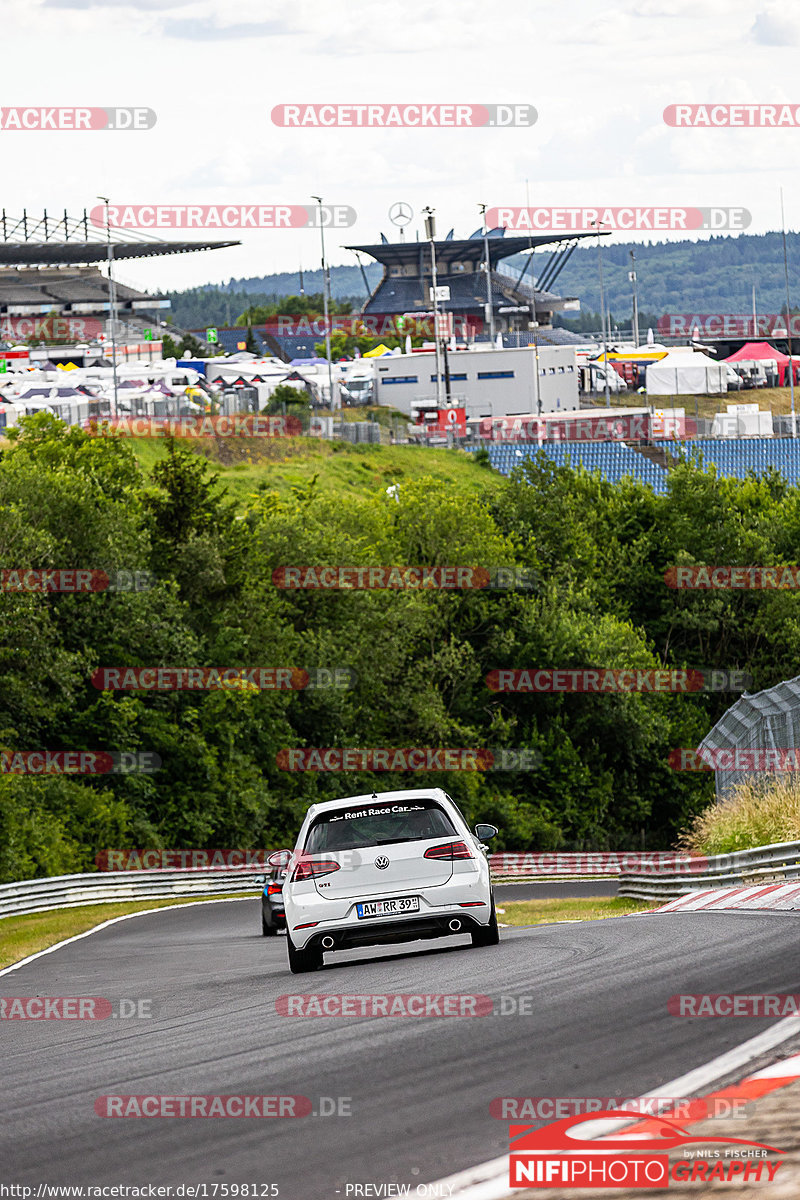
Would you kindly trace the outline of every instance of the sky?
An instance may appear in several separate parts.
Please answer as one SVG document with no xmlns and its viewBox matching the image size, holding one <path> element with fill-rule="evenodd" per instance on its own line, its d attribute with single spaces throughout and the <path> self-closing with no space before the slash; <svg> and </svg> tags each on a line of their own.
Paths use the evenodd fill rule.
<svg viewBox="0 0 800 1200">
<path fill-rule="evenodd" d="M 325 231 L 328 262 L 357 264 L 344 246 L 397 238 L 388 209 L 401 201 L 415 213 L 405 237 L 421 235 L 423 207 L 435 209 L 438 235 L 468 236 L 481 225 L 479 206 L 736 206 L 750 213 L 750 234 L 781 228 L 780 187 L 784 190 L 786 228 L 800 229 L 800 83 L 796 82 L 800 39 L 800 8 L 767 0 L 624 0 L 601 7 L 591 0 L 511 0 L 497 7 L 473 0 L 396 5 L 380 0 L 347 0 L 346 4 L 244 0 L 224 6 L 197 0 L 3 0 L 3 106 L 136 107 L 155 110 L 155 124 L 149 129 L 50 130 L 3 128 L 3 201 L 7 213 L 78 213 L 106 195 L 117 205 L 310 205 L 313 194 L 356 211 L 354 225 Z M 320 265 L 319 229 L 291 228 L 214 234 L 243 240 L 239 248 L 120 264 L 119 279 L 154 292 Z M 271 113 L 277 105 L 345 104 L 528 104 L 537 110 L 536 124 L 507 128 L 286 128 L 274 123 Z M 663 119 L 666 106 L 676 104 L 786 104 L 798 109 L 798 127 L 671 128 Z M 687 233 L 612 233 L 613 241 L 682 239 Z M 159 237 L 191 240 L 199 233 L 161 229 Z"/>
</svg>

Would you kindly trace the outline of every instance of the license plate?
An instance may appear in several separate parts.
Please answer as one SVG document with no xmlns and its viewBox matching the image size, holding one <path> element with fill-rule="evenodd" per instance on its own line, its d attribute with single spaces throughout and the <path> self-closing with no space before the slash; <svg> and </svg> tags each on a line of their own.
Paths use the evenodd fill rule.
<svg viewBox="0 0 800 1200">
<path fill-rule="evenodd" d="M 356 905 L 358 919 L 387 915 L 396 915 L 419 911 L 420 904 L 419 897 L 404 897 L 391 899 L 361 902 Z"/>
</svg>

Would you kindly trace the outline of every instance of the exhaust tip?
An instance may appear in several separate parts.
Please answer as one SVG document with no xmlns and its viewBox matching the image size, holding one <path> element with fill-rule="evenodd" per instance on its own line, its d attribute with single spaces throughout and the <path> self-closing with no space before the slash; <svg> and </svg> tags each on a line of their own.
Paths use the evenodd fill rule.
<svg viewBox="0 0 800 1200">
<path fill-rule="evenodd" d="M 327 950 L 332 949 L 334 945 L 334 938 L 330 936 L 326 936 L 322 938 L 321 943 L 322 947 Z"/>
<path fill-rule="evenodd" d="M 460 919 L 453 918 L 449 922 L 449 927 L 451 931 L 456 932 L 460 931 L 462 923 Z"/>
</svg>

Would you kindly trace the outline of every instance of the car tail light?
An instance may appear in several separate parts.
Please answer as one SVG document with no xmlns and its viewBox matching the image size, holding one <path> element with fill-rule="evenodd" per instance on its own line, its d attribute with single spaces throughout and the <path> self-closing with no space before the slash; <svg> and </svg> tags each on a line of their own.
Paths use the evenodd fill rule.
<svg viewBox="0 0 800 1200">
<path fill-rule="evenodd" d="M 472 902 L 460 902 L 459 905 L 461 907 L 484 907 L 486 902 L 480 901 L 474 901 Z"/>
<path fill-rule="evenodd" d="M 269 883 L 267 890 L 267 895 L 274 895 L 282 893 L 282 885 L 279 883 Z"/>
<path fill-rule="evenodd" d="M 329 861 L 311 861 L 307 859 L 301 859 L 297 864 L 292 876 L 292 882 L 297 882 L 314 878 L 331 873 L 340 869 L 340 863 Z"/>
<path fill-rule="evenodd" d="M 454 841 L 428 848 L 424 854 L 425 858 L 440 860 L 456 860 L 471 859 L 473 856 L 464 841 Z"/>
<path fill-rule="evenodd" d="M 298 930 L 317 926 L 320 922 L 315 921 L 298 925 L 294 927 L 294 931 Z"/>
</svg>

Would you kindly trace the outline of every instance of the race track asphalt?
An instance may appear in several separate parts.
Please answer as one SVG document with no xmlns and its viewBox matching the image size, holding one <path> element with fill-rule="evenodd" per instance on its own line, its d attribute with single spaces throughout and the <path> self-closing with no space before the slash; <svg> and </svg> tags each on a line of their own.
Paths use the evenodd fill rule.
<svg viewBox="0 0 800 1200">
<path fill-rule="evenodd" d="M 687 1019 L 669 1015 L 667 1000 L 673 992 L 794 992 L 800 963 L 796 914 L 731 912 L 630 916 L 601 921 L 503 930 L 499 947 L 474 949 L 465 937 L 329 956 L 321 972 L 295 977 L 288 972 L 285 938 L 261 938 L 258 899 L 181 907 L 128 919 L 71 943 L 0 978 L 0 996 L 87 996 L 152 1001 L 153 1018 L 64 1021 L 5 1020 L 1 1022 L 3 1083 L 0 1093 L 0 1180 L 20 1184 L 204 1184 L 227 1183 L 278 1184 L 281 1200 L 315 1200 L 358 1195 L 347 1184 L 424 1183 L 507 1152 L 507 1124 L 489 1115 L 490 1100 L 502 1096 L 636 1097 L 708 1061 L 773 1023 L 774 1018 Z M 318 1113 L 321 1097 L 346 1098 L 352 1114 L 284 1119 L 103 1118 L 93 1108 L 103 1094 L 170 1095 L 307 1095 Z M 403 993 L 487 993 L 494 1001 L 494 1014 L 481 1017 L 285 1017 L 276 1013 L 276 999 L 284 994 Z M 530 1013 L 508 1012 L 529 996 Z"/>
</svg>

